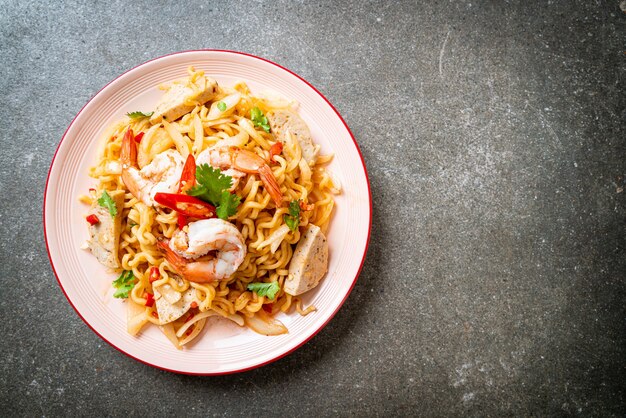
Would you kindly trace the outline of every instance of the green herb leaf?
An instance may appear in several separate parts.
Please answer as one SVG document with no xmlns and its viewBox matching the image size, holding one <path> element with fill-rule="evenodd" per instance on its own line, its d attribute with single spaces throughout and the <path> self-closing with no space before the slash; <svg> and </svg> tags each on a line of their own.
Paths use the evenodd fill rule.
<svg viewBox="0 0 626 418">
<path fill-rule="evenodd" d="M 135 112 L 130 112 L 126 114 L 129 118 L 134 119 L 140 119 L 149 117 L 153 115 L 154 113 L 155 112 L 150 112 L 146 113 L 139 111 L 133 111 Z"/>
<path fill-rule="evenodd" d="M 222 174 L 221 170 L 213 168 L 207 164 L 202 164 L 196 168 L 196 180 L 197 184 L 186 193 L 188 194 L 197 197 L 215 206 L 217 216 L 222 219 L 226 219 L 230 216 L 234 215 L 240 202 L 240 197 L 229 192 L 232 182 L 232 177 Z"/>
<path fill-rule="evenodd" d="M 283 217 L 285 222 L 289 228 L 292 232 L 296 230 L 300 222 L 300 214 L 301 208 L 300 210 L 299 200 L 292 200 L 289 205 L 289 215 L 285 214 Z"/>
<path fill-rule="evenodd" d="M 291 216 L 295 217 L 299 217 L 301 209 L 300 207 L 299 200 L 294 200 L 290 202 L 289 207 L 289 212 Z"/>
<path fill-rule="evenodd" d="M 227 106 L 225 102 L 221 101 L 217 103 L 217 108 L 222 112 L 224 112 L 226 110 Z"/>
<path fill-rule="evenodd" d="M 237 208 L 240 203 L 241 198 L 235 194 L 231 194 L 228 190 L 224 190 L 222 194 L 219 205 L 216 208 L 216 213 L 219 218 L 226 220 L 231 216 L 235 215 L 237 211 Z"/>
<path fill-rule="evenodd" d="M 252 283 L 248 284 L 247 289 L 257 293 L 258 296 L 266 296 L 270 299 L 273 300 L 278 292 L 280 291 L 280 285 L 276 282 L 272 282 L 270 283 Z"/>
<path fill-rule="evenodd" d="M 116 205 L 114 201 L 107 192 L 108 191 L 104 190 L 102 195 L 97 201 L 99 205 L 107 209 L 112 217 L 115 217 L 117 214 L 117 209 Z"/>
<path fill-rule="evenodd" d="M 286 224 L 292 232 L 296 230 L 299 224 L 299 219 L 297 218 L 292 217 L 289 215 L 284 215 L 283 217 Z"/>
<path fill-rule="evenodd" d="M 128 292 L 132 290 L 134 286 L 134 280 L 135 278 L 132 270 L 127 271 L 125 270 L 116 280 L 112 282 L 113 286 L 117 289 L 113 295 L 116 298 L 128 298 Z"/>
<path fill-rule="evenodd" d="M 232 177 L 222 174 L 220 169 L 216 169 L 206 164 L 202 164 L 196 167 L 196 180 L 197 184 L 186 193 L 197 197 L 214 205 L 218 205 L 221 201 L 222 195 L 222 191 L 227 190 L 231 187 L 232 181 Z"/>
<path fill-rule="evenodd" d="M 261 127 L 264 131 L 269 133 L 270 132 L 270 128 L 269 123 L 267 118 L 258 107 L 255 106 L 255 107 L 251 109 L 251 119 L 255 127 L 256 126 Z"/>
</svg>

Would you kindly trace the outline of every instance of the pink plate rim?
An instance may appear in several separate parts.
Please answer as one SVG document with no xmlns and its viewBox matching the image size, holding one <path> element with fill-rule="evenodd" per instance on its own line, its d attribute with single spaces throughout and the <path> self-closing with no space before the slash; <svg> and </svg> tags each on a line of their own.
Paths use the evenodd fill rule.
<svg viewBox="0 0 626 418">
<path fill-rule="evenodd" d="M 48 171 L 44 193 L 42 213 L 46 248 L 52 269 L 58 284 L 69 303 L 84 323 L 98 336 L 118 351 L 139 362 L 158 369 L 179 374 L 202 376 L 212 376 L 233 374 L 247 371 L 261 367 L 278 360 L 295 351 L 309 341 L 326 326 L 344 304 L 354 287 L 363 267 L 370 242 L 373 210 L 370 184 L 365 162 L 363 156 L 354 136 L 343 118 L 334 106 L 321 92 L 305 79 L 294 72 L 270 60 L 251 54 L 238 51 L 218 49 L 196 49 L 175 52 L 151 59 L 127 70 L 108 83 L 89 99 L 69 124 L 57 146 Z M 260 60 L 275 66 L 293 75 L 306 84 L 325 101 L 340 119 L 352 139 L 361 161 L 367 185 L 369 209 L 368 232 L 361 263 L 349 289 L 340 303 L 324 323 L 315 330 L 303 341 L 298 345 L 289 350 L 261 363 L 240 369 L 216 372 L 191 372 L 166 368 L 138 358 L 125 351 L 102 336 L 80 313 L 68 296 L 59 278 L 50 253 L 45 217 L 46 209 L 46 202 L 51 171 L 61 145 L 72 125 L 88 104 L 103 90 L 125 74 L 137 68 L 156 60 L 171 56 L 191 52 L 215 52 L 237 54 Z"/>
</svg>

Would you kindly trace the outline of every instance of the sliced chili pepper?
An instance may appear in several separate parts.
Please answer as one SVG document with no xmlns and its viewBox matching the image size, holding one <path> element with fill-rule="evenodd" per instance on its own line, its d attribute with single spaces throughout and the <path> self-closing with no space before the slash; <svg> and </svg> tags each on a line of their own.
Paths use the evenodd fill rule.
<svg viewBox="0 0 626 418">
<path fill-rule="evenodd" d="M 194 309 L 198 307 L 198 305 L 196 301 L 192 301 L 192 304 L 191 302 L 190 307 Z"/>
<path fill-rule="evenodd" d="M 153 311 L 152 313 L 151 311 L 151 315 L 156 318 L 158 319 L 159 318 L 157 313 Z"/>
<path fill-rule="evenodd" d="M 152 283 L 160 279 L 160 272 L 158 268 L 154 266 L 150 268 L 150 272 L 149 279 L 150 283 Z"/>
<path fill-rule="evenodd" d="M 178 213 L 177 222 L 179 230 L 180 229 L 181 229 L 188 224 L 188 221 L 187 216 L 184 215 L 180 213 Z"/>
<path fill-rule="evenodd" d="M 187 332 L 184 334 L 187 336 L 191 335 L 192 331 L 193 333 L 194 326 L 191 326 Z"/>
<path fill-rule="evenodd" d="M 150 307 L 154 306 L 155 300 L 153 296 L 153 295 L 147 292 L 145 292 L 144 295 L 144 297 L 146 300 L 145 306 Z"/>
<path fill-rule="evenodd" d="M 184 165 L 179 183 L 178 193 L 184 193 L 190 189 L 195 185 L 195 180 L 196 166 L 195 159 L 192 154 L 189 154 Z"/>
<path fill-rule="evenodd" d="M 98 224 L 100 222 L 98 218 L 95 214 L 92 214 L 88 216 L 87 215 L 86 219 L 88 223 L 93 226 L 94 225 Z"/>
<path fill-rule="evenodd" d="M 189 154 L 187 158 L 181 174 L 181 177 L 179 181 L 179 185 L 177 193 L 181 194 L 184 193 L 190 189 L 195 185 L 195 176 L 196 168 L 195 159 L 192 154 Z M 179 212 L 178 215 L 177 222 L 179 229 L 181 229 L 188 224 L 187 216 Z"/>
<path fill-rule="evenodd" d="M 160 193 L 155 193 L 154 200 L 160 204 L 176 211 L 180 214 L 193 218 L 202 219 L 208 219 L 216 216 L 215 208 L 214 206 L 195 197 L 183 194 Z"/>
<path fill-rule="evenodd" d="M 135 136 L 134 139 L 137 143 L 141 143 L 140 142 L 144 135 L 144 132 L 141 132 Z"/>
<path fill-rule="evenodd" d="M 190 321 L 195 315 L 194 311 L 193 313 L 192 311 L 185 321 L 185 323 Z"/>
<path fill-rule="evenodd" d="M 283 150 L 283 146 L 282 142 L 279 141 L 277 142 L 271 146 L 270 151 L 270 161 L 276 162 L 275 161 L 274 156 L 277 155 L 281 154 Z"/>
</svg>

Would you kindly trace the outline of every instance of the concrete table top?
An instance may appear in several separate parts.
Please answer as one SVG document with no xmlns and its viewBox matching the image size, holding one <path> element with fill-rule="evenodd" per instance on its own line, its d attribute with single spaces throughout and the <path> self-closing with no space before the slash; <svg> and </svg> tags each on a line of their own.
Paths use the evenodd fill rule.
<svg viewBox="0 0 626 418">
<path fill-rule="evenodd" d="M 0 127 L 3 149 L 0 155 L 0 316 L 0 416 L 142 416 L 149 415 L 206 416 L 267 415 L 271 416 L 516 415 L 624 415 L 626 408 L 624 376 L 626 360 L 626 192 L 626 103 L 624 99 L 626 17 L 618 0 L 592 1 L 497 2 L 473 0 L 392 2 L 193 1 L 189 2 L 8 2 L 0 6 Z M 259 55 L 295 71 L 316 86 L 341 112 L 361 147 L 370 175 L 374 208 L 371 245 L 362 274 L 348 301 L 327 327 L 298 351 L 268 366 L 241 374 L 218 377 L 186 377 L 150 368 L 131 359 L 106 344 L 83 323 L 63 296 L 49 265 L 42 230 L 42 200 L 48 167 L 63 132 L 84 103 L 111 79 L 142 62 L 175 51 L 203 48 L 232 49 Z"/>
</svg>

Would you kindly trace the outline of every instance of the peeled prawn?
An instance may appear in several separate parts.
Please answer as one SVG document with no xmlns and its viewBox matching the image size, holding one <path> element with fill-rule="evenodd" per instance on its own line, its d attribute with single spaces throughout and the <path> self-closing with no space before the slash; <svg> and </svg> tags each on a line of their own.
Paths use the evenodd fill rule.
<svg viewBox="0 0 626 418">
<path fill-rule="evenodd" d="M 134 139 L 133 131 L 129 128 L 126 132 L 123 139 L 120 158 L 122 165 L 121 177 L 125 185 L 132 194 L 148 206 L 156 206 L 159 204 L 154 201 L 154 195 L 159 192 L 174 193 L 178 190 L 178 184 L 185 161 L 181 154 L 174 150 L 167 150 L 156 155 L 151 163 L 139 170 L 137 163 L 137 145 Z"/>
<path fill-rule="evenodd" d="M 158 243 L 164 251 L 166 260 L 181 276 L 190 281 L 200 283 L 227 279 L 241 266 L 246 254 L 246 246 L 243 237 L 238 229 L 231 223 L 217 218 L 189 222 L 187 233 L 183 230 L 177 230 L 169 241 L 165 240 Z"/>
<path fill-rule="evenodd" d="M 245 150 L 232 146 L 216 146 L 205 150 L 199 154 L 196 160 L 197 164 L 208 164 L 213 167 L 227 170 L 223 173 L 232 177 L 235 182 L 232 187 L 236 187 L 238 180 L 246 174 L 259 174 L 260 177 L 266 189 L 277 207 L 282 206 L 282 193 L 272 171 L 263 158 L 253 152 Z"/>
</svg>

